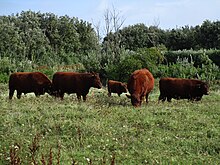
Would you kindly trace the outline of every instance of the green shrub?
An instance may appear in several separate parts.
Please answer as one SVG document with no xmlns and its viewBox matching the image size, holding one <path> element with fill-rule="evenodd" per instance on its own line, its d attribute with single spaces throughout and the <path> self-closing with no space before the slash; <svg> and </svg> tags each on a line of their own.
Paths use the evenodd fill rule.
<svg viewBox="0 0 220 165">
<path fill-rule="evenodd" d="M 165 55 L 165 60 L 162 62 L 165 64 L 169 64 L 176 63 L 178 58 L 182 58 L 180 59 L 187 58 L 189 63 L 192 59 L 194 62 L 194 66 L 197 67 L 201 67 L 203 64 L 208 65 L 210 63 L 214 63 L 219 66 L 220 66 L 220 51 L 218 50 L 200 50 L 196 51 L 190 50 L 184 50 L 182 51 L 169 51 L 165 52 L 164 57 Z"/>
<path fill-rule="evenodd" d="M 15 60 L 11 59 L 10 59 L 7 57 L 2 57 L 4 58 L 0 58 L 0 73 L 7 74 L 9 74 L 15 70 L 16 68 Z"/>
<path fill-rule="evenodd" d="M 128 57 L 118 63 L 118 65 L 108 65 L 110 66 L 106 67 L 106 71 L 108 76 L 108 79 L 119 80 L 117 81 L 127 82 L 127 81 L 129 77 L 132 72 L 143 67 L 141 61 L 132 57 Z"/>
<path fill-rule="evenodd" d="M 207 52 L 209 59 L 211 59 L 212 60 L 214 64 L 216 64 L 219 68 L 220 66 L 220 50 L 210 50 Z"/>
<path fill-rule="evenodd" d="M 205 80 L 210 82 L 214 80 L 219 80 L 220 78 L 220 70 L 218 66 L 214 64 L 210 64 L 208 65 L 202 65 L 202 67 L 198 69 L 198 74 L 199 74 L 201 79 Z"/>
<path fill-rule="evenodd" d="M 0 83 L 8 83 L 9 78 L 8 74 L 4 73 L 0 73 Z"/>
</svg>

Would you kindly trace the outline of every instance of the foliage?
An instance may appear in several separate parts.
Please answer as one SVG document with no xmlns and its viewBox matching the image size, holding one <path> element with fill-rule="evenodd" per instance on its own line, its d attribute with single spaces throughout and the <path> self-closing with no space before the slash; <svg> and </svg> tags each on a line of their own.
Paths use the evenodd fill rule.
<svg viewBox="0 0 220 165">
<path fill-rule="evenodd" d="M 121 44 L 125 48 L 130 50 L 134 50 L 134 51 L 140 48 L 145 48 L 145 47 L 149 48 L 163 43 L 164 39 L 163 37 L 164 31 L 155 26 L 153 26 L 147 27 L 146 25 L 142 24 L 135 24 L 137 25 L 132 25 L 124 28 L 119 31 L 122 39 Z"/>
<path fill-rule="evenodd" d="M 166 30 L 161 29 L 157 26 L 151 26 L 147 27 L 144 23 L 141 24 L 131 25 L 122 29 L 118 32 L 106 36 L 107 40 L 111 38 L 115 35 L 120 35 L 120 45 L 126 49 L 132 50 L 136 51 L 138 48 L 142 48 L 147 47 L 147 48 L 154 47 L 161 44 L 165 45 L 169 50 L 178 50 L 191 49 L 195 50 L 204 49 L 219 49 L 220 41 L 219 37 L 220 35 L 220 21 L 216 21 L 212 22 L 208 20 L 205 20 L 200 27 L 199 25 L 192 27 L 186 26 L 178 28 Z"/>
<path fill-rule="evenodd" d="M 195 50 L 191 50 L 173 51 L 166 51 L 164 54 L 165 60 L 162 62 L 165 64 L 169 64 L 176 63 L 178 58 L 187 58 L 189 63 L 190 62 L 193 61 L 195 67 L 200 67 L 204 64 L 205 65 L 207 65 L 211 63 L 219 64 L 219 60 L 220 56 L 219 50 L 206 50 L 202 49 L 204 50 L 193 51 Z"/>
<path fill-rule="evenodd" d="M 126 82 L 129 76 L 134 70 L 147 67 L 153 74 L 156 79 L 162 76 L 181 77 L 192 78 L 197 74 L 203 79 L 210 81 L 219 79 L 220 55 L 219 50 L 209 48 L 219 48 L 219 21 L 214 22 L 204 21 L 201 26 L 191 27 L 187 26 L 170 30 L 163 30 L 156 26 L 147 26 L 143 24 L 137 24 L 122 28 L 123 20 L 120 23 L 120 17 L 114 8 L 112 13 L 108 10 L 105 16 L 107 34 L 101 44 L 98 40 L 100 36 L 95 31 L 90 23 L 74 17 L 64 16 L 58 16 L 52 13 L 44 13 L 28 11 L 23 11 L 15 15 L 7 16 L 0 16 L 0 82 L 6 82 L 10 73 L 20 71 L 34 71 L 45 65 L 47 69 L 41 70 L 50 77 L 57 71 L 77 71 L 90 72 L 92 71 L 99 72 L 103 83 L 108 79 L 113 79 Z M 202 48 L 208 48 L 207 50 Z"/>
<path fill-rule="evenodd" d="M 141 69 L 142 67 L 142 63 L 139 59 L 135 59 L 135 58 L 131 56 L 132 57 L 128 57 L 121 61 L 116 65 L 110 65 L 106 67 L 106 72 L 107 74 L 109 79 L 118 80 L 118 81 L 127 82 L 128 79 L 131 73 L 137 69 Z"/>
<path fill-rule="evenodd" d="M 187 78 L 191 78 L 189 79 L 195 78 L 205 80 L 209 82 L 220 79 L 219 68 L 218 66 L 213 63 L 212 63 L 210 59 L 206 60 L 202 63 L 199 64 L 201 64 L 201 68 L 200 66 L 195 66 L 195 62 L 193 60 L 192 56 L 189 56 L 190 58 L 185 57 L 181 58 L 179 58 L 183 56 L 178 56 L 178 57 L 175 63 L 171 63 L 164 65 L 165 64 L 159 65 L 154 74 L 156 78 L 157 77 L 172 77 Z M 201 60 L 209 57 L 206 56 L 202 58 L 201 59 Z"/>
<path fill-rule="evenodd" d="M 23 11 L 19 14 L 8 16 L 0 16 L 0 53 L 0 57 L 8 57 L 13 58 L 17 60 L 22 60 L 27 59 L 35 63 L 43 62 L 45 58 L 46 60 L 51 59 L 49 58 L 59 59 L 59 55 L 68 56 L 72 53 L 82 53 L 86 54 L 90 51 L 99 49 L 99 45 L 97 37 L 95 32 L 90 23 L 86 22 L 75 17 L 71 18 L 67 16 L 61 16 L 59 17 L 51 13 L 44 13 L 28 11 Z M 64 61 L 58 61 L 61 62 L 66 62 Z M 51 57 L 46 57 L 49 55 Z M 59 60 L 63 60 L 62 58 Z"/>
<path fill-rule="evenodd" d="M 200 76 L 200 78 L 209 82 L 212 82 L 214 80 L 219 80 L 220 78 L 220 71 L 219 67 L 214 64 L 205 65 L 203 64 L 201 68 L 198 69 L 198 73 Z"/>
</svg>

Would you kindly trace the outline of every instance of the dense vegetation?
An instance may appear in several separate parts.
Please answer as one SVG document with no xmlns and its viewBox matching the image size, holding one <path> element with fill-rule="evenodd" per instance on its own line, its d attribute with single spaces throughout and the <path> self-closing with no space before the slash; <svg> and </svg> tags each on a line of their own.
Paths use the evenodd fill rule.
<svg viewBox="0 0 220 165">
<path fill-rule="evenodd" d="M 90 71 L 95 71 L 100 73 L 104 83 L 106 79 L 114 79 L 126 82 L 130 73 L 137 69 L 147 67 L 154 75 L 157 78 L 164 76 L 181 77 L 191 78 L 198 74 L 201 79 L 209 81 L 220 79 L 219 69 L 220 61 L 220 51 L 218 50 L 220 45 L 219 35 L 220 31 L 220 25 L 219 21 L 212 22 L 207 20 L 200 26 L 192 27 L 187 26 L 170 30 L 163 30 L 156 26 L 152 26 L 148 27 L 143 24 L 138 24 L 122 28 L 116 24 L 111 28 L 109 23 L 107 33 L 103 40 L 100 40 L 100 36 L 93 27 L 92 24 L 74 17 L 64 16 L 58 16 L 51 13 L 44 13 L 28 11 L 24 11 L 19 14 L 7 16 L 0 16 L 0 82 L 7 82 L 9 73 L 19 71 L 32 71 L 39 70 L 51 76 L 55 72 L 59 70 Z M 186 51 L 183 49 L 191 49 Z"/>
</svg>

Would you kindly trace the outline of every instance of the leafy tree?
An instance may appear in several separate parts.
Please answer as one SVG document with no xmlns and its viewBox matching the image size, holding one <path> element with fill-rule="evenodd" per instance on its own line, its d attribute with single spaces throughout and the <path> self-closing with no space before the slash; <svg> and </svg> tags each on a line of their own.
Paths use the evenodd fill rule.
<svg viewBox="0 0 220 165">
<path fill-rule="evenodd" d="M 28 11 L 23 11 L 19 14 L 8 16 L 1 16 L 0 19 L 0 55 L 21 60 L 25 60 L 27 59 L 33 62 L 38 64 L 45 63 L 45 60 L 49 62 L 51 59 L 56 60 L 61 63 L 67 61 L 76 61 L 77 55 L 87 54 L 92 51 L 98 51 L 99 45 L 97 37 L 95 31 L 92 27 L 90 23 L 80 20 L 76 17 L 71 18 L 67 16 L 63 16 L 59 17 L 51 13 L 44 13 Z M 74 60 L 67 60 L 66 56 L 71 55 L 67 58 L 74 58 Z M 58 61 L 63 60 L 65 61 Z"/>
<path fill-rule="evenodd" d="M 202 48 L 210 49 L 211 48 L 215 48 L 219 49 L 220 47 L 220 21 L 212 22 L 208 20 L 207 20 L 205 21 L 204 21 L 199 30 L 197 35 L 199 35 L 199 41 L 198 41 L 201 45 Z"/>
</svg>

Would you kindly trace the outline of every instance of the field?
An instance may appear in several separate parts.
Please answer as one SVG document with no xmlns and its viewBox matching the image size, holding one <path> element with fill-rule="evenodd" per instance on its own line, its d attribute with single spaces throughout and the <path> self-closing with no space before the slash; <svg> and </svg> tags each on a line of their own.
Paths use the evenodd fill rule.
<svg viewBox="0 0 220 165">
<path fill-rule="evenodd" d="M 189 164 L 220 164 L 220 88 L 217 86 L 210 89 L 210 95 L 204 96 L 200 102 L 192 102 L 185 100 L 174 100 L 170 103 L 158 103 L 159 92 L 156 85 L 154 91 L 150 95 L 148 104 L 144 103 L 140 108 L 133 108 L 130 102 L 124 94 L 119 97 L 113 93 L 113 97 L 108 97 L 106 89 L 91 89 L 86 102 L 78 102 L 75 94 L 65 96 L 63 101 L 53 98 L 48 95 L 41 96 L 37 98 L 32 94 L 28 94 L 19 100 L 15 97 L 10 102 L 8 99 L 8 90 L 6 84 L 0 84 L 0 164 L 103 164 Z"/>
</svg>

